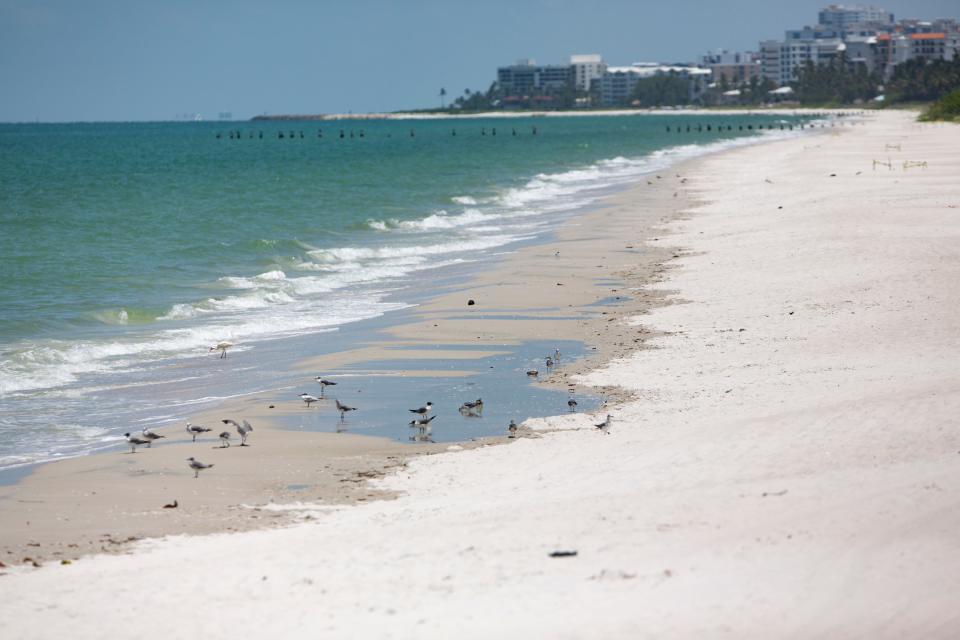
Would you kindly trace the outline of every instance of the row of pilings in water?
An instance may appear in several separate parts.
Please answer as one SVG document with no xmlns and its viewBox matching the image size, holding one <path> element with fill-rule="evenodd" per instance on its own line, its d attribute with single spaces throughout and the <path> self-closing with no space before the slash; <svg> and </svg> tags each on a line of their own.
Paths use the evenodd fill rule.
<svg viewBox="0 0 960 640">
<path fill-rule="evenodd" d="M 226 134 L 218 132 L 214 135 L 218 139 L 226 138 L 239 140 L 244 138 L 253 139 L 264 139 L 264 134 L 263 130 L 256 131 L 231 130 Z M 364 138 L 368 136 L 364 130 L 358 131 L 341 129 L 329 137 L 344 139 Z M 275 134 L 278 139 L 304 139 L 308 137 L 302 130 L 297 131 L 279 131 Z M 492 126 L 489 130 L 483 126 L 480 131 L 480 136 L 490 136 L 494 137 L 498 135 L 497 129 Z M 316 137 L 320 139 L 325 138 L 323 130 L 319 128 L 316 132 Z M 509 135 L 513 136 L 523 135 L 515 128 L 511 128 Z M 537 126 L 532 126 L 529 131 L 530 135 L 536 136 L 538 132 Z M 411 138 L 416 137 L 416 130 L 411 128 L 406 135 Z M 458 134 L 456 129 L 451 129 L 450 135 L 455 138 Z M 386 137 L 393 137 L 393 133 L 388 133 Z M 313 137 L 312 131 L 309 137 Z"/>
</svg>

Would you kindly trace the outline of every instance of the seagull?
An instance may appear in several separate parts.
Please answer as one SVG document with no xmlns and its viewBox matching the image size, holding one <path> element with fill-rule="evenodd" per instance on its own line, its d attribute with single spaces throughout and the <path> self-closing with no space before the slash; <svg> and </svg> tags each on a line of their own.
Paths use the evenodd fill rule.
<svg viewBox="0 0 960 640">
<path fill-rule="evenodd" d="M 459 409 L 460 413 L 466 416 L 478 416 L 482 413 L 483 407 L 483 402 L 481 398 L 479 398 L 473 402 L 466 402 L 461 405 Z"/>
<path fill-rule="evenodd" d="M 317 397 L 305 393 L 301 393 L 299 397 L 303 400 L 309 409 L 311 403 L 319 401 Z"/>
<path fill-rule="evenodd" d="M 539 373 L 538 370 L 534 369 L 526 371 L 526 375 L 532 377 L 537 377 Z"/>
<path fill-rule="evenodd" d="M 227 349 L 233 346 L 233 344 L 227 341 L 220 341 L 216 345 L 209 348 L 208 352 L 217 351 L 221 351 L 221 359 L 226 357 Z"/>
<path fill-rule="evenodd" d="M 342 404 L 339 400 L 335 399 L 337 409 L 341 414 L 341 420 L 345 420 L 345 414 L 348 412 L 353 411 L 357 409 L 356 407 L 352 407 Z"/>
<path fill-rule="evenodd" d="M 143 437 L 148 440 L 147 446 L 150 447 L 153 441 L 157 439 L 165 438 L 166 436 L 158 434 L 146 428 L 143 428 L 142 433 Z"/>
<path fill-rule="evenodd" d="M 604 433 L 609 434 L 609 428 L 612 423 L 612 415 L 607 414 L 606 418 L 603 422 L 593 425 L 598 429 Z"/>
<path fill-rule="evenodd" d="M 131 453 L 136 453 L 136 447 L 139 445 L 149 444 L 151 441 L 147 439 L 137 436 L 133 436 L 129 433 L 125 433 L 126 438 L 128 442 L 131 446 Z"/>
<path fill-rule="evenodd" d="M 327 386 L 336 386 L 338 383 L 322 378 L 321 376 L 317 376 L 315 379 L 321 386 L 321 396 L 322 398 Z"/>
<path fill-rule="evenodd" d="M 413 413 L 418 414 L 421 416 L 426 416 L 429 412 L 433 406 L 432 402 L 427 402 L 426 405 L 421 407 L 417 409 L 410 409 L 409 411 Z"/>
<path fill-rule="evenodd" d="M 416 418 L 408 424 L 412 427 L 423 427 L 429 424 L 436 416 L 436 415 L 428 417 L 422 417 Z"/>
<path fill-rule="evenodd" d="M 508 427 L 509 438 L 515 438 L 518 427 L 512 418 Z"/>
<path fill-rule="evenodd" d="M 187 459 L 190 467 L 195 471 L 195 478 L 197 478 L 200 470 L 211 468 L 215 465 L 213 464 L 206 464 L 199 461 L 192 457 Z"/>
<path fill-rule="evenodd" d="M 578 404 L 576 400 L 571 398 L 567 402 L 570 412 L 575 412 Z"/>
<path fill-rule="evenodd" d="M 240 446 L 248 446 L 246 443 L 246 438 L 249 433 L 252 432 L 253 428 L 247 420 L 244 420 L 242 425 L 231 419 L 224 419 L 220 421 L 225 424 L 230 424 L 234 426 L 241 438 L 241 442 Z"/>
<path fill-rule="evenodd" d="M 197 435 L 211 431 L 211 429 L 197 425 L 193 425 L 187 421 L 186 430 L 188 434 L 192 435 L 193 441 L 195 443 Z"/>
<path fill-rule="evenodd" d="M 221 442 L 221 448 L 226 448 L 230 447 L 230 442 L 229 442 L 231 435 L 229 431 L 225 431 L 218 434 Z"/>
</svg>

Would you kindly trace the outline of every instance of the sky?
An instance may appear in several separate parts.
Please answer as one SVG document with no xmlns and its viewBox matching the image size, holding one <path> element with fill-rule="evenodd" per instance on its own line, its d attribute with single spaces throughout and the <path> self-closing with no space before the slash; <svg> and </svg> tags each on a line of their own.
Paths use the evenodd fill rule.
<svg viewBox="0 0 960 640">
<path fill-rule="evenodd" d="M 448 101 L 468 90 L 486 89 L 495 78 L 496 68 L 526 57 L 545 64 L 565 63 L 571 54 L 600 53 L 609 64 L 624 65 L 639 61 L 685 62 L 714 49 L 756 50 L 759 40 L 781 38 L 784 30 L 814 23 L 825 0 L 648 1 L 644 0 L 407 0 L 223 1 L 201 0 L 0 0 L 0 122 L 25 122 L 170 120 L 187 113 L 215 120 L 222 111 L 242 120 L 259 114 L 375 112 L 439 106 L 439 89 L 446 88 Z M 902 17 L 960 17 L 960 0 L 902 0 L 875 3 Z"/>
</svg>

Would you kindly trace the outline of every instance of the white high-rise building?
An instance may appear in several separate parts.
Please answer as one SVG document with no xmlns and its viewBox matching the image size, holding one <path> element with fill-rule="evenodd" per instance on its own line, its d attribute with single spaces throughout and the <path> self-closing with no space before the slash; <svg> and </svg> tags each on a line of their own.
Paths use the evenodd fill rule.
<svg viewBox="0 0 960 640">
<path fill-rule="evenodd" d="M 894 15 L 884 9 L 871 6 L 857 5 L 844 5 L 829 5 L 820 11 L 818 21 L 820 25 L 842 32 L 846 31 L 854 25 L 868 23 L 875 23 L 886 25 L 894 23 Z"/>
<path fill-rule="evenodd" d="M 602 76 L 607 67 L 600 54 L 587 54 L 585 55 L 572 55 L 570 58 L 570 64 L 573 70 L 574 86 L 577 91 L 590 92 L 592 82 Z"/>
</svg>

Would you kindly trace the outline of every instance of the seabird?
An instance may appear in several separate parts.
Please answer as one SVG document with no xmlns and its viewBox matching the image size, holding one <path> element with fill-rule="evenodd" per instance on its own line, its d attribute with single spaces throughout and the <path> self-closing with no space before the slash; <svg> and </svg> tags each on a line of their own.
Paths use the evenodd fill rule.
<svg viewBox="0 0 960 640">
<path fill-rule="evenodd" d="M 137 436 L 133 436 L 129 433 L 125 433 L 126 438 L 128 442 L 131 446 L 131 453 L 136 453 L 136 447 L 139 445 L 149 444 L 150 440 Z"/>
<path fill-rule="evenodd" d="M 555 348 L 554 356 L 553 357 L 555 361 L 559 361 L 561 358 L 561 353 L 559 349 Z"/>
<path fill-rule="evenodd" d="M 461 414 L 469 416 L 478 416 L 482 413 L 483 407 L 483 402 L 481 398 L 479 398 L 473 402 L 466 402 L 461 405 L 459 409 Z"/>
<path fill-rule="evenodd" d="M 230 442 L 229 442 L 231 435 L 229 431 L 225 431 L 218 434 L 221 442 L 221 448 L 226 448 L 230 447 Z"/>
<path fill-rule="evenodd" d="M 309 409 L 310 404 L 319 401 L 317 397 L 305 393 L 301 393 L 299 397 L 303 400 Z"/>
<path fill-rule="evenodd" d="M 526 371 L 526 375 L 532 377 L 537 377 L 539 373 L 538 370 L 534 369 Z"/>
<path fill-rule="evenodd" d="M 432 402 L 427 402 L 426 405 L 421 407 L 417 409 L 410 409 L 409 411 L 413 413 L 418 414 L 421 416 L 426 416 L 429 412 L 433 406 Z"/>
<path fill-rule="evenodd" d="M 156 433 L 151 430 L 144 428 L 142 432 L 143 437 L 148 440 L 148 447 L 150 447 L 153 441 L 157 439 L 165 438 L 167 436 L 161 435 Z"/>
<path fill-rule="evenodd" d="M 221 351 L 221 359 L 226 357 L 227 349 L 233 346 L 233 344 L 227 341 L 221 341 L 216 345 L 209 348 L 208 352 L 217 351 Z"/>
<path fill-rule="evenodd" d="M 206 464 L 199 461 L 192 457 L 187 459 L 190 467 L 195 471 L 195 478 L 197 478 L 200 470 L 211 468 L 215 465 L 213 464 Z"/>
<path fill-rule="evenodd" d="M 593 425 L 597 428 L 603 432 L 609 434 L 609 428 L 612 423 L 612 415 L 607 414 L 606 418 L 603 422 Z"/>
<path fill-rule="evenodd" d="M 220 421 L 225 424 L 233 425 L 236 429 L 241 438 L 241 442 L 240 446 L 248 446 L 246 443 L 246 438 L 249 433 L 253 431 L 253 428 L 247 420 L 243 420 L 242 425 L 231 419 L 224 419 Z"/>
<path fill-rule="evenodd" d="M 518 427 L 512 418 L 508 427 L 509 438 L 515 438 Z"/>
<path fill-rule="evenodd" d="M 211 429 L 207 428 L 197 425 L 193 425 L 187 421 L 186 430 L 188 434 L 192 435 L 193 442 L 195 442 L 197 435 L 211 431 Z"/>
<path fill-rule="evenodd" d="M 327 386 L 336 386 L 338 383 L 322 378 L 321 376 L 317 376 L 315 379 L 321 386 L 321 397 L 323 397 L 325 390 Z"/>
<path fill-rule="evenodd" d="M 436 415 L 433 416 L 416 418 L 408 424 L 412 427 L 423 427 L 429 424 L 436 416 Z"/>
<path fill-rule="evenodd" d="M 551 367 L 554 365 L 554 361 L 551 356 L 547 356 L 546 359 L 545 363 L 547 367 Z"/>
<path fill-rule="evenodd" d="M 573 412 L 576 410 L 577 404 L 578 404 L 576 400 L 571 398 L 567 401 L 567 405 L 568 405 L 570 411 Z"/>
<path fill-rule="evenodd" d="M 348 412 L 353 411 L 357 409 L 356 407 L 352 407 L 342 404 L 339 400 L 335 399 L 336 406 L 341 415 L 341 420 L 345 420 L 345 414 Z"/>
</svg>

